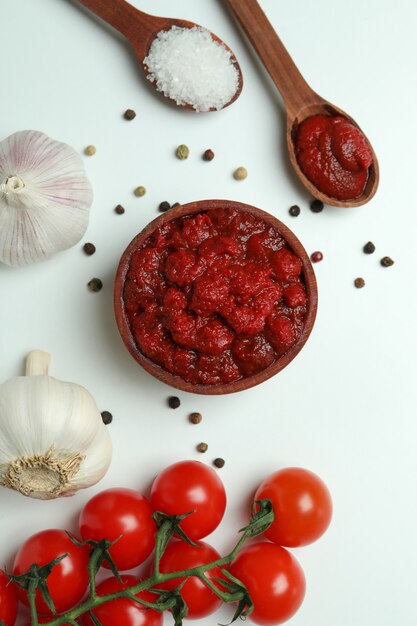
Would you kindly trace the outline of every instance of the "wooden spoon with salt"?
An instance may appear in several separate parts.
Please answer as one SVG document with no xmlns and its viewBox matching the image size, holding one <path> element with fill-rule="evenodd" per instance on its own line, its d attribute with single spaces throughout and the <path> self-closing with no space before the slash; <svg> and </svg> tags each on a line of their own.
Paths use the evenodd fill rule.
<svg viewBox="0 0 417 626">
<path fill-rule="evenodd" d="M 144 61 L 154 40 L 161 31 L 169 31 L 173 26 L 190 29 L 196 27 L 202 28 L 197 24 L 181 19 L 158 17 L 142 12 L 124 0 L 78 0 L 82 4 L 125 36 L 131 45 L 146 76 L 150 73 Z M 238 98 L 242 90 L 243 84 L 242 72 L 233 52 L 219 37 L 209 31 L 212 39 L 219 44 L 223 46 L 230 55 L 230 60 L 237 72 L 237 87 L 233 95 L 221 108 L 228 106 Z M 177 105 L 189 109 L 196 109 L 192 102 L 184 102 L 180 104 L 164 92 L 168 100 Z M 210 111 L 219 110 L 211 106 Z M 151 83 L 157 89 L 156 82 Z"/>
<path fill-rule="evenodd" d="M 356 207 L 366 203 L 375 195 L 379 181 L 379 171 L 378 162 L 369 140 L 367 140 L 372 152 L 373 162 L 370 168 L 366 185 L 361 195 L 351 200 L 338 200 L 323 193 L 304 175 L 297 161 L 294 145 L 294 137 L 298 126 L 304 119 L 318 114 L 328 116 L 342 116 L 359 129 L 364 134 L 357 123 L 345 112 L 320 96 L 312 90 L 303 77 L 269 21 L 256 0 L 225 0 L 241 25 L 282 96 L 287 114 L 287 142 L 291 164 L 304 185 L 313 196 L 327 204 L 340 207 Z"/>
</svg>

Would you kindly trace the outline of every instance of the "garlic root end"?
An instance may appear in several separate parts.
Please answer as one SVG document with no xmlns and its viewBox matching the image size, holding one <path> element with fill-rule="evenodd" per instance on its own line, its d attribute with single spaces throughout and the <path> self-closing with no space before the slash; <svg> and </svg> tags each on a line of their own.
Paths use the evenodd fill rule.
<svg viewBox="0 0 417 626">
<path fill-rule="evenodd" d="M 22 456 L 9 463 L 0 484 L 5 487 L 16 490 L 26 496 L 44 500 L 51 499 L 64 495 L 71 495 L 76 491 L 70 489 L 70 482 L 79 471 L 85 456 L 78 452 L 74 452 L 59 456 L 52 446 L 44 455 Z"/>
</svg>

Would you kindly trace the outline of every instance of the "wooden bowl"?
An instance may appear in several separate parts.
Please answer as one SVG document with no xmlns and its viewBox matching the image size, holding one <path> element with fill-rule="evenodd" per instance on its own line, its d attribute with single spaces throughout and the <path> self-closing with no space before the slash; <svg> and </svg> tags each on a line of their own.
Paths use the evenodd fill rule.
<svg viewBox="0 0 417 626">
<path fill-rule="evenodd" d="M 119 331 L 125 345 L 132 356 L 147 372 L 168 385 L 189 392 L 207 395 L 217 395 L 241 391 L 257 385 L 275 375 L 288 365 L 300 351 L 308 339 L 315 321 L 318 300 L 316 278 L 309 257 L 301 243 L 288 227 L 271 215 L 255 207 L 239 202 L 224 200 L 204 200 L 179 206 L 168 211 L 148 224 L 131 242 L 126 249 L 121 258 L 115 278 L 114 307 L 116 320 Z M 230 383 L 224 383 L 213 385 L 194 384 L 185 381 L 180 377 L 167 371 L 142 354 L 136 344 L 130 329 L 127 317 L 125 313 L 123 296 L 126 277 L 130 266 L 132 255 L 156 229 L 169 222 L 178 218 L 219 208 L 232 209 L 249 213 L 261 219 L 280 232 L 293 252 L 302 260 L 303 274 L 308 300 L 307 308 L 303 331 L 297 343 L 282 356 L 268 367 L 261 371 L 249 376 Z"/>
</svg>

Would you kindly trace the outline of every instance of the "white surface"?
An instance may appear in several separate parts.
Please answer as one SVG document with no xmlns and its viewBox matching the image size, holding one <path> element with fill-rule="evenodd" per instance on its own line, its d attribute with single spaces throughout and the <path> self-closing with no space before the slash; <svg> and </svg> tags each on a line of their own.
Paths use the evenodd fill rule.
<svg viewBox="0 0 417 626">
<path fill-rule="evenodd" d="M 242 96 L 233 106 L 219 113 L 199 114 L 170 107 L 146 84 L 125 41 L 70 0 L 2 0 L 2 56 L 1 135 L 27 128 L 38 129 L 81 150 L 94 143 L 98 152 L 85 163 L 96 194 L 86 240 L 96 243 L 97 254 L 86 258 L 79 245 L 47 262 L 22 269 L 0 268 L 1 380 L 23 373 L 23 359 L 35 347 L 52 352 L 52 374 L 87 386 L 101 407 L 113 413 L 114 462 L 102 484 L 65 501 L 37 502 L 5 490 L 0 491 L 0 563 L 7 562 L 27 535 L 49 526 L 76 529 L 76 517 L 84 502 L 100 489 L 118 485 L 146 490 L 155 474 L 169 463 L 189 457 L 209 462 L 218 455 L 227 459 L 221 473 L 230 499 L 224 523 L 209 540 L 221 551 L 230 547 L 244 519 L 248 495 L 268 473 L 290 464 L 315 470 L 328 484 L 334 497 L 334 522 L 320 542 L 295 552 L 306 572 L 308 588 L 304 605 L 290 623 L 294 626 L 414 626 L 417 622 L 415 597 L 417 436 L 415 368 L 416 333 L 415 262 L 415 74 L 417 5 L 411 0 L 368 0 L 300 2 L 264 0 L 260 2 L 313 88 L 356 118 L 373 142 L 381 167 L 381 187 L 370 205 L 350 210 L 327 208 L 319 215 L 308 211 L 309 198 L 290 171 L 284 145 L 284 123 L 281 100 L 220 0 L 136 0 L 142 10 L 193 20 L 213 30 L 233 48 L 243 68 L 245 84 Z M 182 406 L 174 412 L 164 404 L 171 390 L 142 371 L 123 347 L 112 316 L 112 282 L 119 256 L 133 236 L 156 215 L 160 200 L 172 202 L 221 197 L 247 201 L 272 213 L 291 226 L 309 251 L 322 250 L 326 259 L 316 266 L 319 289 L 319 313 L 312 336 L 296 360 L 278 376 L 256 388 L 233 396 L 203 397 L 181 393 Z M 102 277 L 105 287 L 100 294 L 89 293 L 84 285 L 92 276 Z M 190 145 L 191 157 L 183 163 L 172 154 L 179 143 Z M 249 168 L 248 180 L 237 183 L 230 175 L 239 164 Z M 205 418 L 198 427 L 187 423 L 187 413 L 200 410 Z M 225 622 L 232 612 L 224 610 L 200 623 Z M 217 153 L 213 163 L 204 163 L 199 156 L 209 146 Z M 378 246 L 375 255 L 365 256 L 360 249 L 370 239 Z M 288 217 L 288 207 L 296 202 L 303 208 L 299 218 Z M 121 116 L 127 107 L 137 110 L 136 120 L 127 123 Z M 394 257 L 395 266 L 385 269 L 378 264 L 384 254 Z M 144 198 L 135 198 L 131 191 L 141 183 L 149 190 Z M 364 276 L 367 287 L 358 291 L 352 284 L 355 277 Z M 210 446 L 204 458 L 194 450 L 201 440 Z M 112 209 L 121 202 L 127 209 L 120 217 Z"/>
</svg>

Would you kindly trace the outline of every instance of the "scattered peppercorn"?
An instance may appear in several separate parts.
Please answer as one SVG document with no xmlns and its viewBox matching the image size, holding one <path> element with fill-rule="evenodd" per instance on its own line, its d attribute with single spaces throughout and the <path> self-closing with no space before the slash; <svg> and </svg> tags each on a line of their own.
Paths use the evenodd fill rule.
<svg viewBox="0 0 417 626">
<path fill-rule="evenodd" d="M 160 203 L 158 207 L 160 212 L 164 212 L 170 209 L 171 207 L 170 203 L 166 201 L 164 201 Z"/>
<path fill-rule="evenodd" d="M 186 160 L 189 156 L 190 151 L 188 147 L 184 144 L 182 144 L 177 147 L 176 151 L 176 155 L 178 159 L 182 160 Z"/>
<path fill-rule="evenodd" d="M 370 241 L 366 243 L 363 248 L 363 252 L 366 254 L 370 254 L 374 253 L 375 249 L 375 245 Z"/>
<path fill-rule="evenodd" d="M 355 279 L 354 283 L 355 287 L 359 289 L 364 287 L 365 285 L 365 281 L 363 278 L 359 277 Z"/>
<path fill-rule="evenodd" d="M 224 467 L 225 463 L 225 460 L 222 458 L 216 458 L 213 462 L 213 463 L 216 467 L 220 468 Z"/>
<path fill-rule="evenodd" d="M 198 452 L 205 453 L 207 451 L 208 447 L 208 445 L 206 443 L 202 442 L 196 446 Z"/>
<path fill-rule="evenodd" d="M 98 292 L 102 289 L 103 285 L 102 281 L 98 278 L 92 278 L 87 284 L 88 288 L 93 292 Z"/>
<path fill-rule="evenodd" d="M 173 209 L 178 207 L 181 205 L 179 204 L 181 203 L 177 202 L 173 204 L 171 208 Z"/>
<path fill-rule="evenodd" d="M 386 256 L 380 260 L 380 264 L 384 267 L 389 267 L 393 265 L 394 263 L 394 262 L 390 257 Z"/>
<path fill-rule="evenodd" d="M 85 155 L 90 156 L 94 155 L 96 152 L 96 147 L 92 145 L 88 145 L 84 150 Z"/>
<path fill-rule="evenodd" d="M 180 399 L 178 397 L 174 396 L 170 396 L 168 399 L 168 404 L 170 408 L 175 409 L 179 407 L 181 403 Z"/>
<path fill-rule="evenodd" d="M 138 186 L 134 191 L 135 196 L 140 197 L 144 196 L 146 192 L 146 188 L 142 186 Z"/>
<path fill-rule="evenodd" d="M 201 423 L 202 419 L 202 417 L 201 413 L 195 412 L 194 412 L 190 414 L 189 418 L 190 422 L 194 424 L 198 424 Z"/>
<path fill-rule="evenodd" d="M 127 120 L 131 121 L 132 120 L 136 117 L 136 113 L 135 111 L 131 109 L 127 109 L 124 114 L 124 118 Z"/>
<path fill-rule="evenodd" d="M 312 253 L 310 258 L 313 263 L 315 263 L 319 262 L 323 260 L 323 253 L 319 251 L 316 251 Z"/>
<path fill-rule="evenodd" d="M 313 199 L 310 204 L 310 208 L 313 213 L 318 213 L 322 211 L 324 207 L 323 202 L 317 199 Z"/>
<path fill-rule="evenodd" d="M 289 214 L 294 217 L 297 217 L 300 213 L 300 207 L 297 205 L 292 205 L 289 210 Z"/>
<path fill-rule="evenodd" d="M 207 149 L 203 154 L 203 160 L 207 161 L 211 161 L 213 160 L 215 156 L 214 152 L 210 149 Z"/>
<path fill-rule="evenodd" d="M 239 167 L 234 171 L 233 176 L 236 179 L 234 180 L 240 181 L 246 179 L 248 175 L 248 172 L 246 168 L 241 166 L 242 167 Z"/>
<path fill-rule="evenodd" d="M 101 414 L 103 423 L 106 425 L 110 424 L 112 422 L 113 418 L 112 414 L 108 411 L 103 411 Z"/>
<path fill-rule="evenodd" d="M 115 207 L 115 212 L 119 215 L 124 214 L 125 212 L 125 210 L 123 206 L 119 204 Z"/>
<path fill-rule="evenodd" d="M 92 243 L 85 243 L 83 247 L 85 254 L 89 255 L 89 256 L 94 254 L 96 252 L 96 248 L 94 244 Z"/>
</svg>

